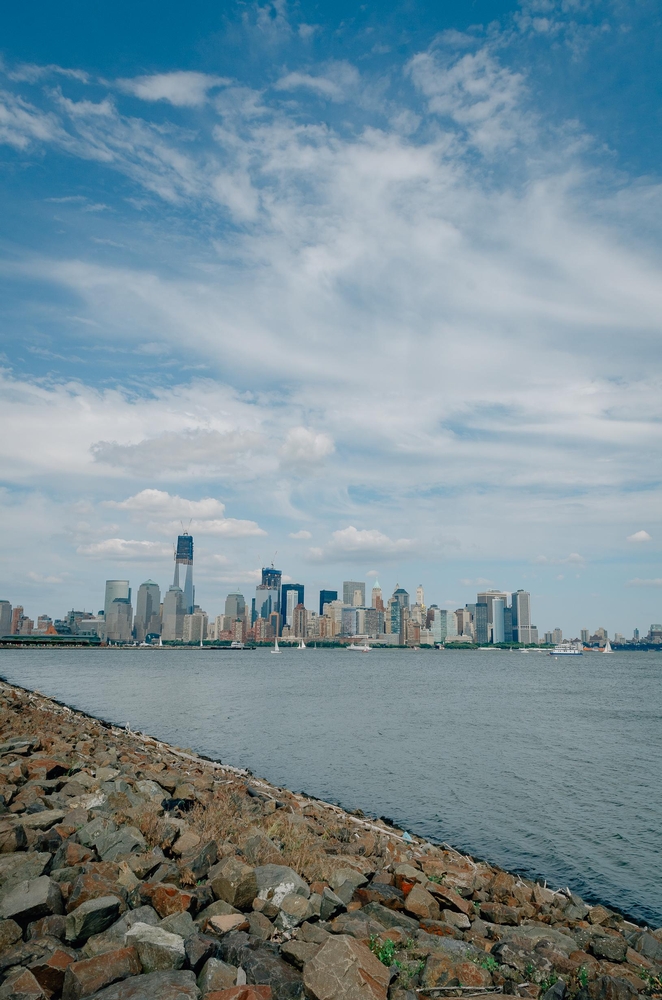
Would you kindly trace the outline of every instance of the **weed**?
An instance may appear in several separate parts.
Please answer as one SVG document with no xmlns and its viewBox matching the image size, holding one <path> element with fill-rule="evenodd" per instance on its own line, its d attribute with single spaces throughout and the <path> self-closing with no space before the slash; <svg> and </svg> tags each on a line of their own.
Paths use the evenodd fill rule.
<svg viewBox="0 0 662 1000">
<path fill-rule="evenodd" d="M 486 954 L 471 959 L 477 965 L 491 972 L 493 972 L 499 968 L 499 963 L 492 955 Z"/>
<path fill-rule="evenodd" d="M 534 976 L 534 981 L 537 981 L 540 988 L 542 994 L 546 993 L 558 980 L 558 976 L 553 970 L 548 977 L 536 980 Z"/>
<path fill-rule="evenodd" d="M 442 875 L 429 875 L 427 881 L 442 885 L 444 876 Z"/>
<path fill-rule="evenodd" d="M 394 962 L 396 951 L 396 943 L 390 939 L 387 939 L 382 943 L 376 935 L 371 935 L 369 945 L 371 950 L 383 964 L 390 967 Z"/>
<path fill-rule="evenodd" d="M 662 993 L 662 976 L 656 975 L 645 969 L 639 969 L 638 972 L 639 977 L 647 983 L 643 993 L 648 996 L 659 997 Z"/>
</svg>

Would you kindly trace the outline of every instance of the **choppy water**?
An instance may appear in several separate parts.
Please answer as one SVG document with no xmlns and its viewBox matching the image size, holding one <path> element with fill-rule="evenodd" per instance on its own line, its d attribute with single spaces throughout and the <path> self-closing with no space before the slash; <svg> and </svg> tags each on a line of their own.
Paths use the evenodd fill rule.
<svg viewBox="0 0 662 1000">
<path fill-rule="evenodd" d="M 547 878 L 551 885 L 567 885 L 589 900 L 600 900 L 654 926 L 662 925 L 662 655 L 647 653 L 588 654 L 581 658 L 489 651 L 377 651 L 362 655 L 340 650 L 285 650 L 277 657 L 264 650 L 240 652 L 156 650 L 0 650 L 0 675 L 115 723 L 124 724 L 255 772 L 277 784 L 390 818 L 421 835 L 449 843 L 515 871 Z"/>
</svg>

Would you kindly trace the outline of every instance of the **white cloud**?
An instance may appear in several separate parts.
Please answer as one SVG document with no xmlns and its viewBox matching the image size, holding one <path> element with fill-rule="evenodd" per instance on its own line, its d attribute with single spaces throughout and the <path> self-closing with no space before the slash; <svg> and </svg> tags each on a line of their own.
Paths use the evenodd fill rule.
<svg viewBox="0 0 662 1000">
<path fill-rule="evenodd" d="M 177 71 L 168 73 L 157 74 L 117 80 L 116 84 L 119 89 L 143 100 L 152 102 L 164 100 L 177 107 L 196 107 L 205 103 L 209 91 L 230 83 L 230 79 L 191 71 Z"/>
<path fill-rule="evenodd" d="M 459 581 L 462 585 L 467 586 L 475 586 L 479 587 L 484 586 L 494 586 L 494 581 L 486 578 L 480 577 L 475 578 L 463 578 Z"/>
<path fill-rule="evenodd" d="M 547 557 L 543 555 L 538 555 L 532 560 L 534 564 L 546 565 L 565 565 L 584 566 L 586 561 L 582 555 L 576 552 L 572 552 L 566 557 Z"/>
<path fill-rule="evenodd" d="M 218 536 L 228 538 L 242 538 L 258 536 L 264 536 L 268 533 L 259 527 L 255 521 L 229 518 L 221 518 L 206 520 L 194 519 L 188 523 L 184 523 L 185 529 L 194 535 L 203 535 Z M 174 521 L 158 527 L 162 534 L 178 534 L 182 527 L 180 522 Z"/>
<path fill-rule="evenodd" d="M 376 529 L 358 529 L 352 526 L 332 532 L 330 542 L 323 548 L 314 547 L 309 549 L 310 558 L 316 561 L 326 560 L 332 561 L 345 558 L 368 557 L 390 557 L 408 554 L 414 550 L 415 544 L 411 539 L 402 538 L 395 540 Z"/>
<path fill-rule="evenodd" d="M 300 426 L 292 428 L 288 431 L 284 444 L 280 450 L 281 459 L 284 465 L 300 466 L 313 465 L 321 462 L 335 451 L 334 441 L 326 433 L 318 432 Z"/>
<path fill-rule="evenodd" d="M 27 573 L 28 579 L 36 583 L 55 584 L 60 584 L 64 582 L 66 578 L 66 574 L 58 575 L 47 575 L 32 571 Z"/>
<path fill-rule="evenodd" d="M 631 535 L 627 536 L 627 541 L 634 543 L 646 543 L 652 541 L 652 537 L 646 530 L 641 530 L 636 532 Z"/>
<path fill-rule="evenodd" d="M 78 546 L 76 550 L 79 555 L 100 559 L 115 561 L 168 558 L 172 559 L 172 546 L 165 544 L 151 541 L 135 540 L 129 540 L 121 538 L 109 538 L 102 541 Z"/>
<path fill-rule="evenodd" d="M 180 497 L 158 489 L 148 488 L 122 501 L 104 501 L 102 506 L 110 508 L 165 518 L 187 518 L 212 519 L 222 517 L 226 506 L 220 501 L 210 496 L 196 501 Z"/>
<path fill-rule="evenodd" d="M 289 534 L 289 537 L 294 539 L 301 540 L 306 540 L 312 538 L 312 533 L 304 529 Z"/>
<path fill-rule="evenodd" d="M 280 78 L 274 85 L 275 89 L 290 91 L 302 89 L 314 92 L 319 96 L 335 102 L 341 102 L 347 100 L 351 94 L 356 92 L 360 84 L 360 75 L 357 69 L 347 61 L 333 61 L 326 64 L 321 73 L 317 74 L 298 72 L 291 72 Z"/>
<path fill-rule="evenodd" d="M 662 587 L 662 578 L 645 579 L 635 578 L 628 581 L 626 585 L 628 587 L 636 587 L 655 588 Z"/>
</svg>

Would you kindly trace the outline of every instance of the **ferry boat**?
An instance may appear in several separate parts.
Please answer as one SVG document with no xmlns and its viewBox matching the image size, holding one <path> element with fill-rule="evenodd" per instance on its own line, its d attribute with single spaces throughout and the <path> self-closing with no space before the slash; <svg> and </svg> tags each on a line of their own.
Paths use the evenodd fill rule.
<svg viewBox="0 0 662 1000">
<path fill-rule="evenodd" d="M 356 644 L 352 644 L 347 647 L 350 650 L 354 651 L 367 652 L 373 648 L 369 644 L 365 643 L 361 645 Z"/>
<path fill-rule="evenodd" d="M 566 646 L 556 646 L 551 650 L 549 651 L 549 655 L 555 656 L 564 655 L 583 655 L 583 651 L 574 647 Z"/>
</svg>

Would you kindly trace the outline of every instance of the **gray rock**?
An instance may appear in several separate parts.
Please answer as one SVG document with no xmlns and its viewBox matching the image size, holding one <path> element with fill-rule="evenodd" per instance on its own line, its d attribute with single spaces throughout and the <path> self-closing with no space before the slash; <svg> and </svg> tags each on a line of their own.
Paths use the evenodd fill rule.
<svg viewBox="0 0 662 1000">
<path fill-rule="evenodd" d="M 567 991 L 565 982 L 561 979 L 558 979 L 556 983 L 548 990 L 543 995 L 542 1000 L 565 1000 Z"/>
<path fill-rule="evenodd" d="M 63 819 L 66 812 L 62 809 L 48 809 L 30 814 L 22 814 L 19 821 L 23 827 L 32 830 L 46 830 Z"/>
<path fill-rule="evenodd" d="M 141 922 L 156 926 L 160 924 L 160 918 L 151 906 L 145 905 L 132 910 L 128 910 L 104 932 L 90 936 L 83 947 L 82 952 L 85 958 L 92 957 L 105 952 L 114 950 L 123 945 L 126 932 L 136 923 Z"/>
<path fill-rule="evenodd" d="M 94 819 L 79 829 L 77 834 L 79 842 L 84 846 L 89 847 L 96 847 L 97 840 L 107 834 L 116 832 L 118 828 L 114 822 L 104 817 L 99 816 Z"/>
<path fill-rule="evenodd" d="M 303 896 L 292 893 L 284 897 L 280 905 L 280 910 L 275 922 L 276 927 L 282 931 L 290 931 L 305 921 L 316 915 L 314 907 L 311 901 Z"/>
<path fill-rule="evenodd" d="M 269 864 L 255 867 L 255 874 L 258 890 L 257 894 L 259 898 L 272 900 L 277 907 L 286 895 L 297 894 L 308 898 L 310 894 L 309 886 L 294 870 L 284 865 Z"/>
<path fill-rule="evenodd" d="M 197 975 L 206 963 L 209 958 L 218 958 L 219 939 L 215 936 L 201 934 L 196 932 L 185 939 L 184 943 L 187 961 L 189 966 Z"/>
<path fill-rule="evenodd" d="M 213 991 L 228 989 L 232 987 L 236 984 L 237 968 L 228 964 L 221 960 L 213 957 L 208 959 L 198 977 L 197 983 L 203 995 Z"/>
<path fill-rule="evenodd" d="M 51 855 L 47 852 L 23 852 L 16 854 L 0 855 L 0 900 L 6 896 L 16 885 L 23 881 L 37 878 L 43 874 L 46 867 L 51 861 Z"/>
<path fill-rule="evenodd" d="M 344 910 L 346 906 L 345 902 L 329 888 L 325 887 L 323 891 L 320 909 L 320 919 L 325 920 L 329 920 Z"/>
<path fill-rule="evenodd" d="M 66 930 L 66 940 L 71 941 L 85 941 L 90 937 L 101 933 L 113 924 L 119 917 L 121 902 L 114 894 L 87 900 L 67 915 Z"/>
<path fill-rule="evenodd" d="M 242 912 L 223 900 L 217 900 L 198 913 L 195 920 L 195 924 L 199 927 L 204 927 L 205 923 L 210 917 L 234 914 L 238 914 Z"/>
<path fill-rule="evenodd" d="M 237 858 L 231 856 L 225 858 L 209 870 L 209 882 L 216 898 L 221 899 L 240 909 L 249 907 L 258 892 L 255 869 L 245 864 Z"/>
<path fill-rule="evenodd" d="M 46 875 L 33 879 L 25 880 L 14 887 L 0 902 L 0 917 L 6 919 L 13 919 L 20 923 L 24 924 L 55 913 L 62 913 L 64 908 L 60 889 L 58 884 Z"/>
<path fill-rule="evenodd" d="M 369 903 L 359 911 L 382 924 L 386 928 L 400 927 L 410 931 L 418 930 L 419 924 L 415 919 L 397 911 L 392 910 L 378 903 Z"/>
<path fill-rule="evenodd" d="M 627 943 L 624 938 L 608 935 L 603 936 L 594 936 L 591 941 L 590 948 L 593 954 L 598 958 L 602 958 L 612 962 L 621 962 L 625 961 L 627 949 Z"/>
<path fill-rule="evenodd" d="M 662 965 L 662 942 L 657 937 L 657 931 L 655 935 L 647 931 L 643 931 L 635 937 L 633 944 L 633 949 L 651 961 Z"/>
<path fill-rule="evenodd" d="M 143 836 L 137 828 L 132 826 L 126 826 L 115 832 L 108 831 L 98 837 L 95 846 L 103 861 L 113 861 L 132 853 L 141 853 L 147 850 L 147 844 Z"/>
<path fill-rule="evenodd" d="M 136 976 L 106 988 L 95 994 L 95 1000 L 200 1000 L 200 992 L 197 987 L 194 973 L 190 971 L 174 971 L 169 970 L 155 972 L 146 975 Z"/>
<path fill-rule="evenodd" d="M 162 919 L 159 926 L 170 933 L 176 934 L 185 939 L 196 932 L 197 929 L 189 912 L 185 911 L 180 913 L 172 914 Z"/>
<path fill-rule="evenodd" d="M 390 972 L 365 945 L 349 937 L 336 936 L 325 943 L 314 958 L 307 962 L 304 969 L 306 995 L 313 1000 L 385 1000 L 390 979 Z"/>
<path fill-rule="evenodd" d="M 535 947 L 541 941 L 549 941 L 559 950 L 568 955 L 577 949 L 577 943 L 571 931 L 564 933 L 543 924 L 528 924 L 515 927 L 499 926 L 500 936 L 502 940 L 516 941 L 520 940 L 523 946 Z"/>
<path fill-rule="evenodd" d="M 125 935 L 126 946 L 136 946 L 144 972 L 151 972 L 165 970 L 181 969 L 186 957 L 183 937 L 170 933 L 159 927 L 141 923 L 136 923 Z"/>
<path fill-rule="evenodd" d="M 330 887 L 337 892 L 341 886 L 348 882 L 355 888 L 363 886 L 367 884 L 367 878 L 354 869 L 348 867 L 346 868 L 336 869 L 331 875 L 329 881 Z"/>
<path fill-rule="evenodd" d="M 164 798 L 168 798 L 168 794 L 156 781 L 146 779 L 136 782 L 135 791 L 145 799 L 161 804 Z"/>
<path fill-rule="evenodd" d="M 11 972 L 0 988 L 0 1000 L 46 1000 L 46 995 L 30 970 L 21 968 L 17 968 Z"/>
</svg>

